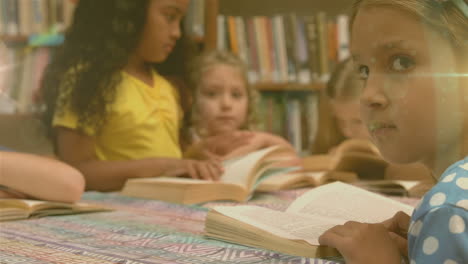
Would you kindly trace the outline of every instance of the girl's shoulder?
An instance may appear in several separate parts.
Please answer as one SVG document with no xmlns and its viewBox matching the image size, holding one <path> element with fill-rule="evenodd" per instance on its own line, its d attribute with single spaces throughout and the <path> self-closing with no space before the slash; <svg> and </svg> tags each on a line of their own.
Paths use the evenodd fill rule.
<svg viewBox="0 0 468 264">
<path fill-rule="evenodd" d="M 438 183 L 423 196 L 413 215 L 413 219 L 418 219 L 425 216 L 428 213 L 444 207 L 459 208 L 468 211 L 468 158 L 455 163 L 446 170 L 441 176 Z"/>
</svg>

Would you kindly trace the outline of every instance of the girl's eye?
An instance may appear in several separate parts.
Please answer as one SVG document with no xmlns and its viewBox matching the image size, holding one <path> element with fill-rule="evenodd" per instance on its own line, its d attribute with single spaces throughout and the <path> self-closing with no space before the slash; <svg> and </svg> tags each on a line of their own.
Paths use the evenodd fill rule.
<svg viewBox="0 0 468 264">
<path fill-rule="evenodd" d="M 216 96 L 216 92 L 212 91 L 205 91 L 203 94 L 208 97 L 215 97 Z"/>
<path fill-rule="evenodd" d="M 366 66 L 363 65 L 359 66 L 359 78 L 363 80 L 367 80 L 369 76 L 369 68 Z"/>
<path fill-rule="evenodd" d="M 410 57 L 404 56 L 397 56 L 391 59 L 391 69 L 398 72 L 402 72 L 407 70 L 412 67 L 415 63 L 414 62 Z"/>
<path fill-rule="evenodd" d="M 171 22 L 176 20 L 177 16 L 173 14 L 166 14 L 165 16 L 167 20 L 167 21 Z"/>
<path fill-rule="evenodd" d="M 243 94 L 240 92 L 233 92 L 232 94 L 233 98 L 239 99 L 243 97 Z"/>
</svg>

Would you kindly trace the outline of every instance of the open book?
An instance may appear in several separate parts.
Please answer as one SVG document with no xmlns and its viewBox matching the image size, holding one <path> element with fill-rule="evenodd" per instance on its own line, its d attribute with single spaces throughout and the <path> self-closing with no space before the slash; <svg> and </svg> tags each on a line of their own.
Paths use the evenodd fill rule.
<svg viewBox="0 0 468 264">
<path fill-rule="evenodd" d="M 243 157 L 229 160 L 224 162 L 224 172 L 219 181 L 216 182 L 212 181 L 170 177 L 128 179 L 121 192 L 124 195 L 140 198 L 154 199 L 185 204 L 192 204 L 218 200 L 232 200 L 241 202 L 248 200 L 253 192 L 263 180 L 274 175 L 282 175 L 300 168 L 296 166 L 284 165 L 289 160 L 297 158 L 290 148 L 275 146 L 253 152 Z"/>
<path fill-rule="evenodd" d="M 95 205 L 84 203 L 66 203 L 46 201 L 21 199 L 0 199 L 0 221 L 20 220 L 23 219 L 45 217 L 43 216 L 61 215 L 85 213 L 105 211 L 110 211 L 111 209 Z"/>
<path fill-rule="evenodd" d="M 304 169 L 308 171 L 340 171 L 356 173 L 360 179 L 366 180 L 383 179 L 388 163 L 381 157 L 377 148 L 370 142 L 366 140 L 350 139 L 352 140 L 347 140 L 340 144 L 332 153 L 323 155 L 315 155 L 304 158 L 303 163 Z"/>
<path fill-rule="evenodd" d="M 287 189 L 292 189 L 309 186 L 318 186 L 335 181 L 338 181 L 350 183 L 356 182 L 358 178 L 356 173 L 340 171 L 333 171 L 311 172 L 300 170 L 302 171 L 294 171 L 289 173 L 283 174 L 279 174 L 271 176 L 261 181 L 255 191 L 269 192 Z"/>
<path fill-rule="evenodd" d="M 353 184 L 367 190 L 384 194 L 389 195 L 401 196 L 418 197 L 422 197 L 429 189 L 433 187 L 433 183 L 422 181 L 396 180 L 371 180 L 367 181 L 358 181 Z"/>
<path fill-rule="evenodd" d="M 339 256 L 335 249 L 318 245 L 318 237 L 331 227 L 343 224 L 348 221 L 355 221 L 371 223 L 381 222 L 391 217 L 398 211 L 403 211 L 408 214 L 412 214 L 412 207 L 374 193 L 340 182 L 335 182 L 315 188 L 305 193 L 298 198 L 283 212 L 257 206 L 221 206 L 215 207 L 208 213 L 205 223 L 205 235 L 210 238 L 253 247 L 263 248 L 293 255 L 315 258 L 323 258 Z"/>
</svg>

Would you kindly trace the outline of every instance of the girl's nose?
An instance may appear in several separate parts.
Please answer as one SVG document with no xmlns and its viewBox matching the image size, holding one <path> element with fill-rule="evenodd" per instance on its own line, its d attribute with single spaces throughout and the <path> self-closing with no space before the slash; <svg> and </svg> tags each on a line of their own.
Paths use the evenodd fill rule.
<svg viewBox="0 0 468 264">
<path fill-rule="evenodd" d="M 384 87 L 387 85 L 382 79 L 382 74 L 373 74 L 373 77 L 369 76 L 364 85 L 361 96 L 360 101 L 362 107 L 369 108 L 377 109 L 380 108 L 384 108 L 387 106 L 388 102 Z"/>
<path fill-rule="evenodd" d="M 180 38 L 182 33 L 181 32 L 181 26 L 178 24 L 174 24 L 171 28 L 171 37 L 176 40 Z"/>
<path fill-rule="evenodd" d="M 230 108 L 232 105 L 232 101 L 229 95 L 225 95 L 223 96 L 222 96 L 221 100 L 221 104 L 222 108 Z"/>
</svg>

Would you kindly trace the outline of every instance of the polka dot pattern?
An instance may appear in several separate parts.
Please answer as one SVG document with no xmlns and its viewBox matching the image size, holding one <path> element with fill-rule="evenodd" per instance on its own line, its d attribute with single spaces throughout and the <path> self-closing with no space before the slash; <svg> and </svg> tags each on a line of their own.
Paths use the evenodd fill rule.
<svg viewBox="0 0 468 264">
<path fill-rule="evenodd" d="M 443 178 L 442 182 L 446 183 L 451 182 L 452 182 L 456 175 L 456 173 L 451 173 L 453 174 L 450 174 Z"/>
<path fill-rule="evenodd" d="M 468 199 L 466 200 L 461 200 L 455 204 L 457 205 L 456 206 L 463 208 L 466 210 L 468 210 Z"/>
<path fill-rule="evenodd" d="M 439 193 L 434 194 L 430 200 L 430 202 L 429 202 L 431 206 L 437 206 L 441 205 L 445 202 L 446 198 L 446 195 L 443 193 L 439 192 Z"/>
<path fill-rule="evenodd" d="M 464 232 L 465 230 L 465 224 L 463 218 L 462 218 L 458 215 L 454 215 L 450 218 L 449 223 L 449 229 L 451 233 L 456 234 L 460 234 Z"/>
<path fill-rule="evenodd" d="M 413 226 L 412 226 L 410 230 L 410 234 L 414 236 L 418 236 L 419 235 L 423 225 L 422 221 L 418 221 L 416 222 L 415 222 Z"/>
<path fill-rule="evenodd" d="M 415 209 L 412 216 L 410 228 L 408 230 L 408 245 L 410 264 L 430 263 L 453 264 L 457 264 L 468 263 L 468 221 L 468 158 L 451 166 L 444 174 L 439 177 L 440 181 L 427 193 Z"/>
<path fill-rule="evenodd" d="M 468 177 L 463 177 L 465 178 L 461 178 L 456 181 L 456 185 L 464 190 L 468 190 Z"/>
<path fill-rule="evenodd" d="M 425 239 L 423 245 L 423 252 L 427 255 L 431 255 L 435 253 L 438 250 L 439 246 L 439 242 L 436 238 L 431 236 Z"/>
<path fill-rule="evenodd" d="M 468 163 L 466 163 L 459 166 L 459 167 L 467 171 L 468 171 Z"/>
</svg>

